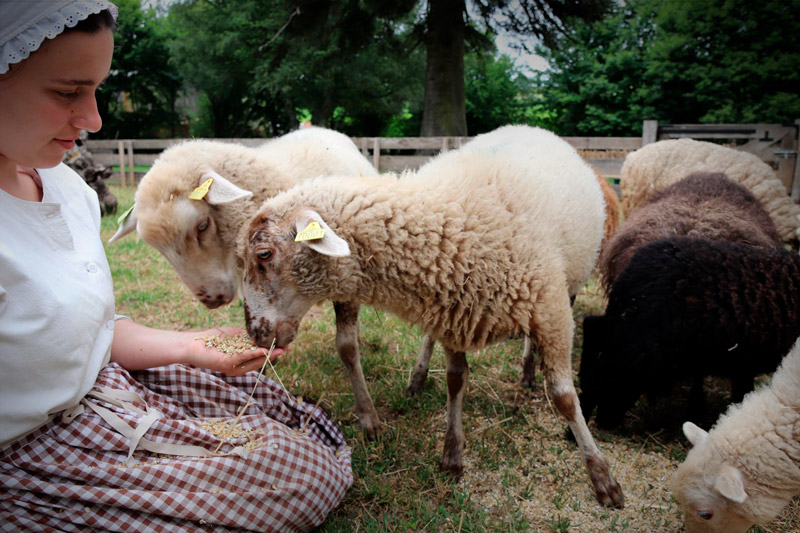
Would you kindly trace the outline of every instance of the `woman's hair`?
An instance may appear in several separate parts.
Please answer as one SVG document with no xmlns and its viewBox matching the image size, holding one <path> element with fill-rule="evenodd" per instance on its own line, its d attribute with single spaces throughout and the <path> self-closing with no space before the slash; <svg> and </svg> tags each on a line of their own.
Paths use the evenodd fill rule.
<svg viewBox="0 0 800 533">
<path fill-rule="evenodd" d="M 75 31 L 93 34 L 105 29 L 109 29 L 113 30 L 115 27 L 115 22 L 114 18 L 109 10 L 105 9 L 82 20 L 72 27 L 65 27 L 61 34 L 64 34 Z"/>
</svg>

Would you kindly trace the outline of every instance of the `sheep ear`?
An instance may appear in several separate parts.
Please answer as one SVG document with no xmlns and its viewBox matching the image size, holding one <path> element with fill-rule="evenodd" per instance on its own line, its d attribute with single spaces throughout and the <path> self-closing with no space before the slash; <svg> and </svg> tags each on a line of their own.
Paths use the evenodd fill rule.
<svg viewBox="0 0 800 533">
<path fill-rule="evenodd" d="M 108 243 L 112 243 L 120 239 L 135 230 L 137 226 L 138 220 L 136 215 L 135 204 L 124 213 L 118 217 L 118 228 L 116 232 L 108 241 Z"/>
<path fill-rule="evenodd" d="M 705 441 L 708 437 L 708 433 L 704 430 L 692 423 L 687 421 L 683 425 L 682 427 L 684 434 L 691 444 L 695 446 Z"/>
<path fill-rule="evenodd" d="M 742 503 L 749 497 L 744 489 L 744 481 L 741 472 L 734 466 L 723 464 L 721 470 L 714 483 L 714 488 L 723 496 L 728 499 L 738 503 Z"/>
<path fill-rule="evenodd" d="M 204 183 L 209 178 L 214 178 L 205 197 L 206 202 L 211 205 L 218 205 L 230 203 L 237 200 L 252 197 L 253 193 L 249 191 L 242 189 L 227 179 L 212 170 L 205 173 L 201 178 L 200 183 Z"/>
<path fill-rule="evenodd" d="M 341 238 L 327 225 L 319 214 L 313 211 L 307 211 L 295 219 L 295 227 L 298 235 L 295 240 L 321 254 L 333 257 L 345 257 L 350 255 L 350 249 L 347 241 Z M 318 223 L 317 234 L 321 233 L 321 238 L 314 234 L 314 228 L 309 226 L 314 222 Z M 303 236 L 309 233 L 309 229 L 312 234 L 310 238 Z"/>
</svg>

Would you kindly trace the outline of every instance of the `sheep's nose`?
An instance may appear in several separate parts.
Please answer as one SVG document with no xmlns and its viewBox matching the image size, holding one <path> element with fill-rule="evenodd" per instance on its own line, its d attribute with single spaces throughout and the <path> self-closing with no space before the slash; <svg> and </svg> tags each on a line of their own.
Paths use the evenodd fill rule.
<svg viewBox="0 0 800 533">
<path fill-rule="evenodd" d="M 245 302 L 244 308 L 245 314 L 245 322 L 247 331 L 254 343 L 260 346 L 268 348 L 271 347 L 276 334 L 275 329 L 275 325 L 268 320 L 262 317 L 255 317 L 250 314 L 249 308 Z"/>
<path fill-rule="evenodd" d="M 230 300 L 225 294 L 220 293 L 213 295 L 200 294 L 198 296 L 201 301 L 207 308 L 211 309 L 215 309 L 224 305 L 230 302 Z"/>
</svg>

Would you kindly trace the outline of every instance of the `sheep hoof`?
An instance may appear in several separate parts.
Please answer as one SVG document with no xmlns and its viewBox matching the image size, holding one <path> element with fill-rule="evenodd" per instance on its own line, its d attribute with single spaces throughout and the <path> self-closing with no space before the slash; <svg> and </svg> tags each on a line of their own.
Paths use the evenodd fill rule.
<svg viewBox="0 0 800 533">
<path fill-rule="evenodd" d="M 419 393 L 422 389 L 426 381 L 427 376 L 427 372 L 423 373 L 419 372 L 414 372 L 409 381 L 407 391 L 410 396 L 413 396 Z"/>
<path fill-rule="evenodd" d="M 440 468 L 447 473 L 453 478 L 457 480 L 461 478 L 463 474 L 463 466 L 460 462 L 457 464 L 448 464 L 444 458 L 440 464 Z"/>
<path fill-rule="evenodd" d="M 422 389 L 424 382 L 425 381 L 421 382 L 413 381 L 408 385 L 407 391 L 410 396 L 414 396 L 419 393 Z"/>
<path fill-rule="evenodd" d="M 624 494 L 620 486 L 612 479 L 610 479 L 610 483 L 608 487 L 601 492 L 597 487 L 596 490 L 596 497 L 599 503 L 606 507 L 616 509 L 623 509 L 624 507 L 625 499 Z"/>
<path fill-rule="evenodd" d="M 534 391 L 536 388 L 536 382 L 535 377 L 527 378 L 529 377 L 523 377 L 521 384 L 522 387 L 527 390 Z"/>
<path fill-rule="evenodd" d="M 597 501 L 602 505 L 609 508 L 620 509 L 624 508 L 625 497 L 621 488 L 611 474 L 607 463 L 603 458 L 590 456 L 586 458 L 587 469 L 591 479 L 594 488 Z"/>
</svg>

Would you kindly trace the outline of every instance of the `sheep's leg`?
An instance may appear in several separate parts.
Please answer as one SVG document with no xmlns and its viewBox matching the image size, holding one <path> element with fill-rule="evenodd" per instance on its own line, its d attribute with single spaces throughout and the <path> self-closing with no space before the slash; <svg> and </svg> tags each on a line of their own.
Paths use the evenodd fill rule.
<svg viewBox="0 0 800 533">
<path fill-rule="evenodd" d="M 356 411 L 362 428 L 370 439 L 374 438 L 380 426 L 380 421 L 372 399 L 367 388 L 360 361 L 359 344 L 359 304 L 350 302 L 346 303 L 334 302 L 337 329 L 336 336 L 336 345 L 337 351 L 348 372 L 354 394 Z"/>
<path fill-rule="evenodd" d="M 535 389 L 536 359 L 536 352 L 530 336 L 525 335 L 522 355 L 523 360 L 522 367 L 522 386 L 531 390 Z"/>
<path fill-rule="evenodd" d="M 430 360 L 435 343 L 435 341 L 431 336 L 426 334 L 423 338 L 422 343 L 414 369 L 409 381 L 407 392 L 413 396 L 421 390 L 426 380 L 428 373 Z"/>
<path fill-rule="evenodd" d="M 462 416 L 463 400 L 466 389 L 469 369 L 464 352 L 453 351 L 445 348 L 447 375 L 448 406 L 447 427 L 444 444 L 444 449 L 441 464 L 441 468 L 458 478 L 461 474 L 463 469 L 462 460 L 462 455 L 465 439 L 463 431 Z"/>
<path fill-rule="evenodd" d="M 545 380 L 548 392 L 560 413 L 565 417 L 583 456 L 598 501 L 605 506 L 619 508 L 624 507 L 624 494 L 616 481 L 611 474 L 608 463 L 595 443 L 583 416 L 574 385 L 571 364 L 572 339 L 574 324 L 566 292 L 562 295 L 552 293 L 548 295 L 542 295 L 543 308 L 550 308 L 547 317 L 535 317 L 536 327 L 531 330 L 536 332 L 536 338 L 542 360 Z M 554 292 L 557 285 L 553 284 L 549 286 Z M 553 304 L 559 308 L 553 310 Z"/>
</svg>

